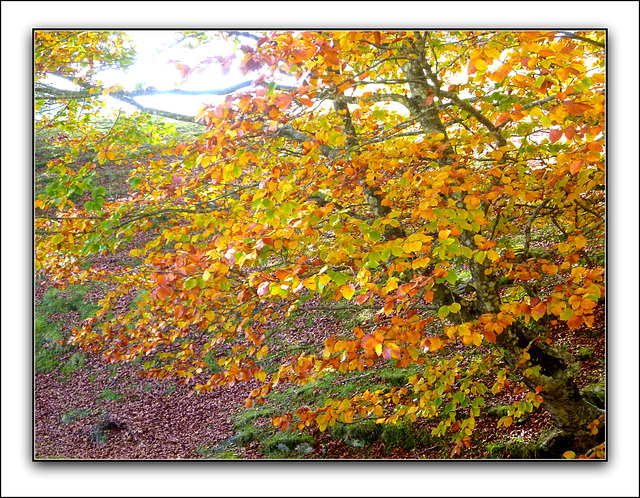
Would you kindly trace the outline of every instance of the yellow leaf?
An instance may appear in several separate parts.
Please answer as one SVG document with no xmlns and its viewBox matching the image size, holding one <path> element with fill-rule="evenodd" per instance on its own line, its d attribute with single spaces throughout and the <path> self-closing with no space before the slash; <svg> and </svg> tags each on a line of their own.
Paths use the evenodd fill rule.
<svg viewBox="0 0 640 498">
<path fill-rule="evenodd" d="M 563 457 L 566 459 L 574 459 L 576 455 L 575 452 L 571 451 L 565 451 L 567 452 L 563 453 Z"/>
<path fill-rule="evenodd" d="M 585 246 L 586 242 L 587 242 L 585 237 L 583 235 L 579 235 L 574 238 L 574 241 L 573 241 L 576 246 L 576 249 L 581 249 Z"/>
<path fill-rule="evenodd" d="M 477 70 L 482 71 L 487 69 L 487 64 L 485 60 L 478 58 L 472 60 L 473 64 Z"/>
<path fill-rule="evenodd" d="M 380 356 L 382 355 L 382 349 L 383 347 L 381 343 L 378 343 L 377 345 L 376 343 L 375 350 L 379 357 Z"/>
<path fill-rule="evenodd" d="M 321 286 L 325 286 L 329 283 L 331 279 L 330 279 L 329 275 L 325 274 L 323 274 L 319 276 L 319 282 Z"/>
<path fill-rule="evenodd" d="M 505 416 L 500 419 L 498 423 L 498 427 L 501 425 L 505 426 L 503 427 L 508 427 L 511 425 L 512 425 L 513 420 L 511 416 Z"/>
<path fill-rule="evenodd" d="M 350 300 L 353 296 L 355 292 L 355 288 L 353 284 L 347 284 L 349 285 L 342 286 L 341 289 L 342 295 L 345 299 Z"/>
</svg>

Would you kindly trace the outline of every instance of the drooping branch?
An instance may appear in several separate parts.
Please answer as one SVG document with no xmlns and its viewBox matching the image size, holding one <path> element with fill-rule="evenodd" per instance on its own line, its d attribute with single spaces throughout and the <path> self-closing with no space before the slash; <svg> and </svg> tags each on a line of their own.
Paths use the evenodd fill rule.
<svg viewBox="0 0 640 498">
<path fill-rule="evenodd" d="M 109 93 L 109 96 L 133 106 L 143 112 L 149 114 L 191 123 L 195 122 L 195 116 L 176 113 L 141 104 L 134 97 L 158 95 L 180 95 L 187 96 L 210 95 L 227 95 L 254 84 L 254 80 L 247 80 L 225 88 L 202 90 L 184 90 L 180 89 L 164 90 L 150 89 L 129 91 L 121 90 Z M 102 87 L 93 87 L 87 83 L 75 82 L 84 90 L 65 90 L 46 85 L 40 85 L 36 87 L 36 98 L 51 100 L 75 100 L 96 98 L 102 96 Z M 294 87 L 276 84 L 275 89 L 288 91 L 296 89 Z M 55 73 L 54 75 L 69 81 L 73 81 L 64 75 Z M 260 85 L 265 86 L 265 82 L 259 82 Z"/>
</svg>

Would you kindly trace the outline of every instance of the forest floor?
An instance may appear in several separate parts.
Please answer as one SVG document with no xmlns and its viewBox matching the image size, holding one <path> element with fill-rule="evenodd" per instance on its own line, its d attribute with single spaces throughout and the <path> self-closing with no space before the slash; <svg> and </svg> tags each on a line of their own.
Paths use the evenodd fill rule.
<svg viewBox="0 0 640 498">
<path fill-rule="evenodd" d="M 408 432 L 384 438 L 377 431 L 372 437 L 346 438 L 335 430 L 311 430 L 301 435 L 279 433 L 269 422 L 293 391 L 285 386 L 275 393 L 273 403 L 264 407 L 246 409 L 244 402 L 249 392 L 257 386 L 256 381 L 238 384 L 195 395 L 193 389 L 167 380 L 158 381 L 141 377 L 142 364 L 136 363 L 106 365 L 97 355 L 60 345 L 80 323 L 108 290 L 103 286 L 88 286 L 80 292 L 76 289 L 58 290 L 49 285 L 44 275 L 38 275 L 34 299 L 36 322 L 36 368 L 34 379 L 34 458 L 39 459 L 193 459 L 219 458 L 240 459 L 292 458 L 299 459 L 442 459 L 454 456 L 465 459 L 500 458 L 532 458 L 532 447 L 541 433 L 552 425 L 548 412 L 542 407 L 523 420 L 508 427 L 498 427 L 499 410 L 477 418 L 471 446 L 453 456 L 451 443 L 419 435 L 430 434 L 433 423 L 419 420 L 410 425 Z M 550 339 L 557 345 L 582 358 L 582 366 L 576 378 L 579 388 L 605 379 L 605 306 L 598 305 L 594 328 L 579 327 L 570 331 L 564 323 L 550 325 Z M 343 324 L 344 317 L 329 316 L 310 310 L 296 320 L 269 324 L 288 345 L 320 344 Z M 515 381 L 491 400 L 492 407 L 507 406 L 524 397 Z M 106 163 L 101 174 L 110 189 L 121 189 L 127 172 Z M 126 263 L 129 255 L 125 253 L 98 257 L 92 264 L 116 271 Z M 388 383 L 394 380 L 387 371 L 372 374 L 368 382 Z M 130 296 L 117 305 L 129 308 L 136 296 Z M 299 391 L 300 396 L 313 396 L 318 393 Z"/>
<path fill-rule="evenodd" d="M 330 432 L 311 431 L 312 442 L 307 453 L 284 454 L 278 451 L 274 454 L 257 439 L 245 445 L 233 444 L 238 418 L 249 411 L 243 404 L 254 383 L 216 388 L 210 392 L 194 396 L 192 388 L 177 385 L 170 381 L 150 380 L 137 376 L 141 366 L 133 363 L 127 364 L 107 365 L 96 355 L 84 353 L 81 368 L 65 372 L 65 367 L 77 352 L 70 350 L 58 358 L 59 365 L 50 372 L 35 374 L 34 405 L 35 459 L 166 459 L 237 458 L 246 459 L 275 458 L 441 459 L 450 457 L 451 446 L 443 442 L 427 445 L 418 443 L 409 449 L 376 439 L 361 447 L 355 447 Z M 506 427 L 497 427 L 499 416 L 477 417 L 472 448 L 464 448 L 459 458 L 520 458 L 529 456 L 525 451 L 552 422 L 545 408 L 540 408 L 522 422 Z M 593 337 L 593 329 L 573 329 L 553 328 L 552 337 L 567 344 L 569 350 L 577 354 L 581 348 L 591 348 L 592 357 L 584 361 L 577 379 L 580 388 L 603 376 L 604 333 Z M 64 338 L 79 321 L 79 311 L 72 311 L 54 317 L 57 324 L 64 324 L 62 332 Z M 507 387 L 491 401 L 499 405 L 508 405 L 524 396 Z M 270 425 L 270 414 L 252 418 L 251 423 L 267 429 L 266 435 L 277 432 Z M 417 420 L 411 430 L 430 432 L 430 424 Z M 46 288 L 42 287 L 36 292 L 36 309 Z M 604 308 L 598 308 L 597 318 L 604 327 Z M 290 339 L 296 335 L 296 327 L 286 331 Z M 223 449 L 216 455 L 211 448 Z M 97 295 L 87 297 L 98 300 Z"/>
</svg>

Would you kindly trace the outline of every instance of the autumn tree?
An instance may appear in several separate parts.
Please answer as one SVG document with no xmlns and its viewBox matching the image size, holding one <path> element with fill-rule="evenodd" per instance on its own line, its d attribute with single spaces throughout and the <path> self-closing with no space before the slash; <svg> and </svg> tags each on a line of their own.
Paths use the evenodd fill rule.
<svg viewBox="0 0 640 498">
<path fill-rule="evenodd" d="M 102 309 L 73 333 L 72 341 L 114 363 L 145 357 L 143 376 L 177 379 L 200 393 L 241 382 L 258 381 L 246 405 L 260 404 L 279 383 L 308 383 L 327 372 L 365 371 L 383 364 L 401 369 L 417 363 L 421 371 L 405 386 L 386 392 L 368 392 L 279 415 L 273 422 L 280 428 L 326 427 L 366 416 L 385 424 L 427 418 L 435 422 L 434 433 L 466 446 L 487 398 L 516 383 L 526 395 L 498 423 L 506 426 L 542 405 L 549 411 L 565 448 L 583 453 L 603 442 L 604 412 L 582 398 L 573 379 L 580 363 L 545 336 L 548 324 L 565 323 L 569 329 L 593 325 L 593 309 L 604 299 L 605 275 L 592 250 L 604 245 L 605 171 L 605 48 L 603 32 L 473 31 L 227 32 L 182 34 L 198 47 L 212 39 L 236 40 L 236 52 L 203 58 L 197 66 L 175 63 L 184 78 L 212 64 L 239 69 L 248 79 L 235 87 L 203 91 L 130 89 L 100 84 L 99 71 L 105 67 L 126 68 L 136 55 L 124 32 L 35 32 L 36 128 L 60 130 L 56 138 L 68 151 L 48 166 L 61 175 L 36 202 L 36 264 L 57 286 L 107 280 L 117 288 L 101 302 Z M 323 351 L 292 354 L 273 372 L 263 368 L 270 354 L 263 325 L 280 309 L 293 316 L 314 298 L 326 309 L 372 310 L 374 318 L 325 341 Z M 136 99 L 146 93 L 227 95 L 222 104 L 206 106 L 194 117 L 142 106 Z M 131 168 L 129 196 L 105 200 L 101 189 L 92 184 L 93 169 L 108 160 Z M 143 232 L 149 241 L 130 252 L 141 263 L 112 273 L 89 266 L 92 257 L 123 248 Z M 97 131 L 94 117 L 107 95 L 138 108 L 138 112 L 118 118 L 110 131 Z M 201 130 L 196 138 L 182 141 L 159 116 L 197 123 Z M 109 314 L 118 298 L 142 289 L 148 291 L 132 311 Z M 233 344 L 218 362 L 221 371 L 201 381 L 206 355 Z M 52 74 L 74 83 L 75 90 L 62 90 L 48 82 Z M 90 199 L 79 206 L 69 197 L 90 192 Z M 467 353 L 440 354 L 462 345 Z"/>
</svg>

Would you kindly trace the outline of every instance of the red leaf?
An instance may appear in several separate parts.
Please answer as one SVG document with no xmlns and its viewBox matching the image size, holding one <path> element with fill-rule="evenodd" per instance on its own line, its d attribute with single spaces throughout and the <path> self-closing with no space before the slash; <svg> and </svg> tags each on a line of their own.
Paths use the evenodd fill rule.
<svg viewBox="0 0 640 498">
<path fill-rule="evenodd" d="M 564 134 L 567 139 L 570 140 L 574 137 L 575 133 L 575 129 L 574 126 L 568 126 L 568 127 L 564 129 Z"/>
<path fill-rule="evenodd" d="M 428 106 L 432 104 L 434 99 L 434 95 L 432 94 L 428 96 L 426 100 L 426 105 Z"/>
</svg>

